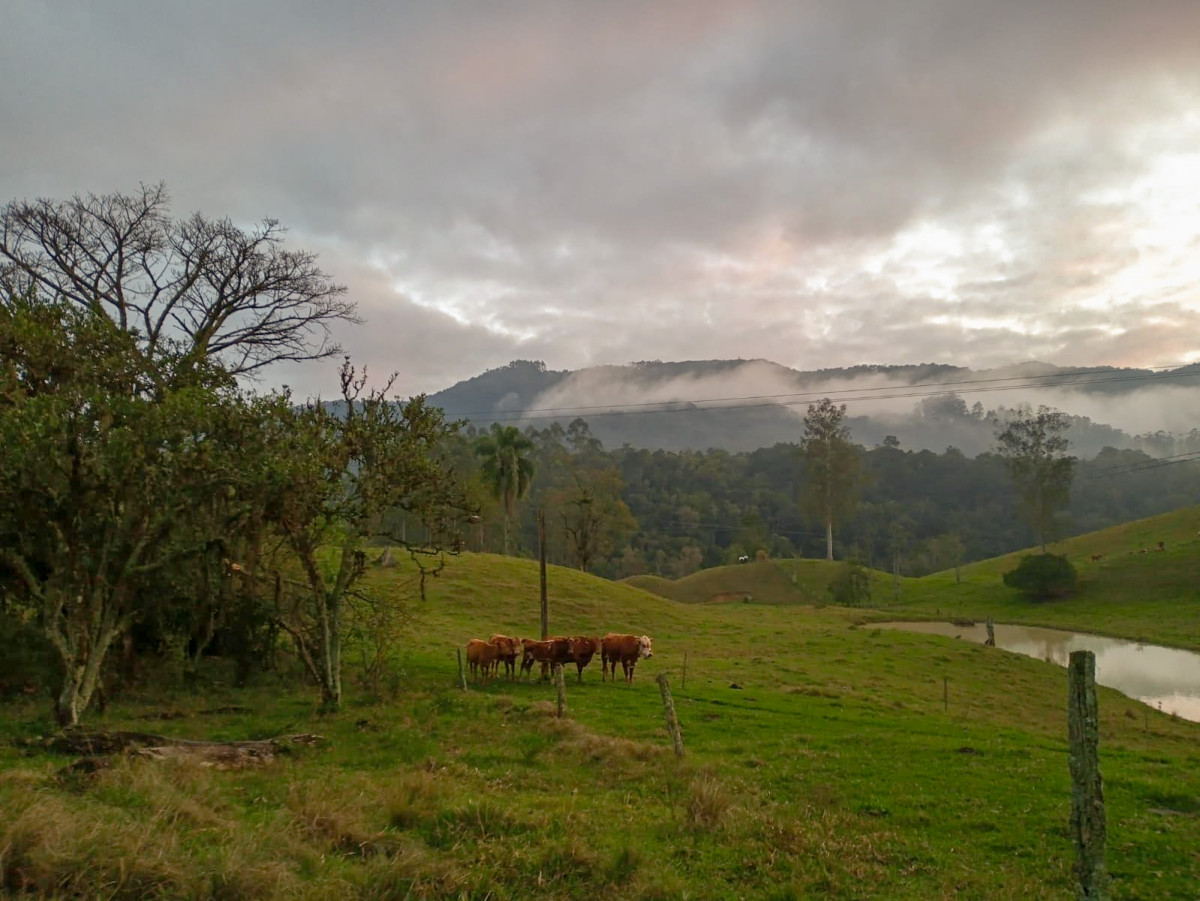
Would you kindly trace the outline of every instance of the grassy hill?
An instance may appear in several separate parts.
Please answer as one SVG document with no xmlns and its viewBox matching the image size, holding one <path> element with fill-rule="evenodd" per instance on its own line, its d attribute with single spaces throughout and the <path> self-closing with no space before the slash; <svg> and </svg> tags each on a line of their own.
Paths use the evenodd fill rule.
<svg viewBox="0 0 1200 901">
<path fill-rule="evenodd" d="M 678 580 L 669 580 L 647 575 L 636 576 L 626 579 L 626 583 L 677 601 L 690 604 L 734 602 L 768 604 L 819 604 L 828 601 L 827 587 L 837 570 L 837 565 L 815 560 L 795 560 L 783 564 L 772 561 L 757 561 L 744 564 L 704 569 Z"/>
<path fill-rule="evenodd" d="M 418 602 L 409 568 L 371 570 L 374 588 L 411 612 L 395 693 L 380 701 L 352 691 L 342 715 L 318 718 L 313 693 L 269 682 L 240 692 L 221 680 L 218 667 L 202 695 L 158 690 L 116 700 L 91 726 L 161 731 L 186 737 L 248 738 L 306 730 L 326 735 L 325 745 L 263 770 L 223 772 L 148 762 L 128 762 L 89 778 L 56 779 L 64 757 L 0 746 L 0 888 L 48 896 L 171 897 L 653 898 L 1063 898 L 1072 893 L 1063 669 L 1018 655 L 939 638 L 870 628 L 868 618 L 1002 612 L 1004 620 L 1096 622 L 1129 637 L 1178 632 L 1176 644 L 1200 641 L 1195 565 L 1199 510 L 1078 538 L 1062 546 L 1085 566 L 1081 597 L 1034 606 L 993 587 L 1010 560 L 965 567 L 960 585 L 952 572 L 902 583 L 901 603 L 892 606 L 890 578 L 875 587 L 887 610 L 822 607 L 828 565 L 758 563 L 653 586 L 675 598 L 553 567 L 549 572 L 550 630 L 561 633 L 648 632 L 656 655 L 639 663 L 634 685 L 601 683 L 598 663 L 567 682 L 568 718 L 555 719 L 552 687 L 531 681 L 455 687 L 458 648 L 496 631 L 530 635 L 538 631 L 538 570 L 533 562 L 481 554 L 453 558 Z M 1116 898 L 1192 898 L 1200 879 L 1200 725 L 1179 721 L 1101 688 L 1101 756 L 1109 814 L 1109 864 Z M 668 673 L 684 733 L 686 758 L 672 757 L 654 675 Z M 9 706 L 0 729 L 25 738 L 50 728 L 43 701 Z M 1127 553 L 1163 540 L 1166 551 Z"/>
<path fill-rule="evenodd" d="M 1191 507 L 1072 538 L 1050 546 L 1050 552 L 1068 556 L 1079 572 L 1079 587 L 1070 597 L 1034 603 L 1002 585 L 1002 574 L 1015 568 L 1024 554 L 1041 552 L 1039 548 L 1021 551 L 921 578 L 900 578 L 898 593 L 892 575 L 872 571 L 872 607 L 863 613 L 863 621 L 902 618 L 953 618 L 986 619 L 1088 631 L 1200 651 L 1200 619 L 1195 614 L 1200 602 L 1200 507 Z M 623 580 L 627 584 L 682 603 L 749 603 L 767 605 L 824 605 L 830 603 L 828 588 L 840 565 L 819 559 L 765 561 L 707 569 L 674 581 L 644 574 Z"/>
<path fill-rule="evenodd" d="M 1200 507 L 1192 507 L 1065 540 L 1049 548 L 1052 552 L 1066 555 L 1079 570 L 1079 587 L 1070 597 L 1037 603 L 1023 598 L 1003 585 L 1000 576 L 1018 565 L 1020 552 L 962 567 L 960 583 L 953 572 L 938 573 L 906 584 L 900 607 L 887 610 L 887 617 L 906 616 L 964 617 L 1068 628 L 1200 650 L 1200 518 Z"/>
<path fill-rule="evenodd" d="M 640 575 L 627 578 L 622 583 L 683 603 L 694 604 L 749 603 L 772 605 L 824 605 L 830 603 L 829 585 L 841 570 L 842 563 L 811 559 L 753 561 L 751 563 L 703 569 L 681 579 L 671 580 L 651 575 Z M 873 598 L 893 597 L 894 580 L 891 575 L 873 570 L 867 570 Z M 901 584 L 911 581 L 901 578 Z"/>
</svg>

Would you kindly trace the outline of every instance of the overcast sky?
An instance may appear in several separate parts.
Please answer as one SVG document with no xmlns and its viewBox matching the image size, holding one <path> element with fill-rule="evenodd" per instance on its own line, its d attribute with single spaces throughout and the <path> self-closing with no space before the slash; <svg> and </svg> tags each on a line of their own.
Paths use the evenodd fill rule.
<svg viewBox="0 0 1200 901">
<path fill-rule="evenodd" d="M 178 216 L 197 210 L 248 224 L 273 216 L 289 227 L 289 244 L 318 252 L 324 269 L 346 285 L 366 322 L 336 336 L 355 359 L 380 374 L 398 371 L 400 393 L 432 392 L 516 358 L 544 360 L 554 370 L 649 359 L 764 358 L 802 369 L 872 363 L 948 362 L 980 368 L 1034 359 L 1064 365 L 1169 365 L 1200 360 L 1200 2 L 945 0 L 941 2 L 574 2 L 545 3 L 55 2 L 18 0 L 5 4 L 0 56 L 0 201 L 131 190 L 165 180 Z M 268 370 L 263 382 L 332 395 L 336 365 Z"/>
</svg>

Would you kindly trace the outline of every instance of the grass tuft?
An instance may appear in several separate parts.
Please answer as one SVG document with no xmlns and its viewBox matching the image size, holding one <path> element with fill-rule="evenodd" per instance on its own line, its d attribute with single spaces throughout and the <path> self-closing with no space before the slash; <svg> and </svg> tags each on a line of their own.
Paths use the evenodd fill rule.
<svg viewBox="0 0 1200 901">
<path fill-rule="evenodd" d="M 699 830 L 708 830 L 720 828 L 734 806 L 734 794 L 711 773 L 703 772 L 693 778 L 689 785 L 686 811 L 688 824 L 691 828 Z"/>
</svg>

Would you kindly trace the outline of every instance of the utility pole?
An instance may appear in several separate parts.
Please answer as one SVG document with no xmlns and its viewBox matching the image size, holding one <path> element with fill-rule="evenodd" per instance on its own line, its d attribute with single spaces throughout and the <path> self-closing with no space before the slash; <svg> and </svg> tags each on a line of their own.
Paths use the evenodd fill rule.
<svg viewBox="0 0 1200 901">
<path fill-rule="evenodd" d="M 538 534 L 540 569 L 541 639 L 546 640 L 549 634 L 548 625 L 548 609 L 546 563 L 546 542 L 544 508 L 539 507 L 537 520 L 538 526 Z"/>
</svg>

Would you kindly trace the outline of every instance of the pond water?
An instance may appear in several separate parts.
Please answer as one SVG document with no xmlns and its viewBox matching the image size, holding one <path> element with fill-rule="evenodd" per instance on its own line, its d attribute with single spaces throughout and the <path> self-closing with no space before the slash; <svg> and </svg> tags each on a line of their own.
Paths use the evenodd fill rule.
<svg viewBox="0 0 1200 901">
<path fill-rule="evenodd" d="M 1200 653 L 1075 632 L 1017 625 L 994 624 L 996 646 L 1066 667 L 1071 651 L 1090 650 L 1096 655 L 1096 681 L 1167 713 L 1200 723 Z M 962 625 L 943 622 L 890 622 L 872 624 L 876 627 L 945 636 L 983 643 L 986 639 L 986 624 Z"/>
</svg>

